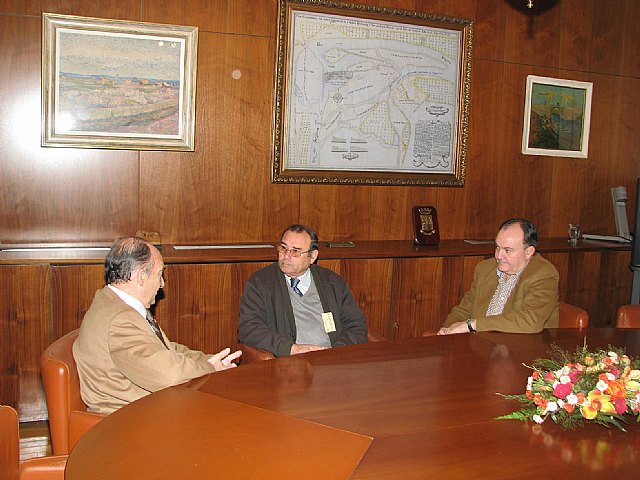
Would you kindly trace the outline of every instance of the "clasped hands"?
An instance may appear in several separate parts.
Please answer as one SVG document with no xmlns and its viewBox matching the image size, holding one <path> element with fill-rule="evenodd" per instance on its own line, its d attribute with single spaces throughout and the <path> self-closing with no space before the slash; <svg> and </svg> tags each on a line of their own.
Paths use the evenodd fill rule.
<svg viewBox="0 0 640 480">
<path fill-rule="evenodd" d="M 238 350 L 232 353 L 230 349 L 228 347 L 218 353 L 211 356 L 207 361 L 214 367 L 215 371 L 219 371 L 237 367 L 237 364 L 233 362 L 242 355 L 242 351 Z"/>
<path fill-rule="evenodd" d="M 291 348 L 290 353 L 292 355 L 309 352 L 314 351 L 327 349 L 328 347 L 321 346 L 309 344 L 293 344 Z"/>
</svg>

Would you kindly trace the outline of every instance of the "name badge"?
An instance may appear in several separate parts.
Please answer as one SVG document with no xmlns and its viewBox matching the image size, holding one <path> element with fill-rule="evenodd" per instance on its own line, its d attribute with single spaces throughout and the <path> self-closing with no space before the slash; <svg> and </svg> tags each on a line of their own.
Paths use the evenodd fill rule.
<svg viewBox="0 0 640 480">
<path fill-rule="evenodd" d="M 322 318 L 324 326 L 325 332 L 329 333 L 330 332 L 335 332 L 336 330 L 335 323 L 333 317 L 332 312 L 324 312 L 326 313 L 322 313 Z"/>
</svg>

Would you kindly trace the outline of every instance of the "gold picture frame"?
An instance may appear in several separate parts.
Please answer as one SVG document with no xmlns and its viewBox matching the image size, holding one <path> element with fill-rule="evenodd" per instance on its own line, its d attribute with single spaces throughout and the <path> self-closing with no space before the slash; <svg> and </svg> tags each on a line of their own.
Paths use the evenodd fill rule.
<svg viewBox="0 0 640 480">
<path fill-rule="evenodd" d="M 563 157 L 587 158 L 590 126 L 590 118 L 592 91 L 593 83 L 529 75 L 526 82 L 526 88 L 522 148 L 522 154 Z"/>
<path fill-rule="evenodd" d="M 349 4 L 320 0 L 279 0 L 273 138 L 272 183 L 464 186 L 465 177 L 469 109 L 472 32 L 471 20 L 387 8 Z"/>
<path fill-rule="evenodd" d="M 194 150 L 194 128 L 198 27 L 144 23 L 43 13 L 42 50 L 42 146 L 148 150 Z"/>
</svg>

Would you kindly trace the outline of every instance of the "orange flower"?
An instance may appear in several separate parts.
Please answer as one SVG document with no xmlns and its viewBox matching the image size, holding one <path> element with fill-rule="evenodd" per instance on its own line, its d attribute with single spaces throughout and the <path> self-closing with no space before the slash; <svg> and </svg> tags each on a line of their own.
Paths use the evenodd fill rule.
<svg viewBox="0 0 640 480">
<path fill-rule="evenodd" d="M 608 389 L 604 392 L 616 398 L 626 398 L 626 392 L 625 385 L 619 381 L 615 380 L 608 383 Z"/>
</svg>

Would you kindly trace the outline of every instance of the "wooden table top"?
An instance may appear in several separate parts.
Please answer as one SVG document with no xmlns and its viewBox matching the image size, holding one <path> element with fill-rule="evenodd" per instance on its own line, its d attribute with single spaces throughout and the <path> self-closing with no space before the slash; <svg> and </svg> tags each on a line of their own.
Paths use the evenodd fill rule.
<svg viewBox="0 0 640 480">
<path fill-rule="evenodd" d="M 209 425 L 201 404 L 192 404 L 193 390 L 218 402 L 222 399 L 286 416 L 374 439 L 350 478 L 416 478 L 539 478 L 542 473 L 555 478 L 589 478 L 598 472 L 629 479 L 636 474 L 640 460 L 640 427 L 630 415 L 627 433 L 593 424 L 566 432 L 549 420 L 540 426 L 512 420 L 494 420 L 498 416 L 515 411 L 519 405 L 495 394 L 523 394 L 530 371 L 522 364 L 547 355 L 550 344 L 554 343 L 572 352 L 587 338 L 588 347 L 626 346 L 628 355 L 640 355 L 640 330 L 591 329 L 581 332 L 574 330 L 550 330 L 534 335 L 519 335 L 490 332 L 370 343 L 260 362 L 203 377 L 145 398 L 144 410 L 153 411 L 167 393 L 185 397 L 178 402 L 190 416 L 202 422 L 202 428 L 189 433 L 195 437 L 206 436 L 215 426 Z M 80 464 L 90 458 L 94 464 L 102 458 L 114 458 L 114 446 L 123 443 L 138 449 L 133 442 L 147 431 L 147 416 L 137 421 L 121 422 L 117 429 L 106 428 L 139 402 L 135 402 L 108 417 L 81 439 L 68 461 L 67 478 L 82 478 Z M 181 465 L 188 465 L 182 455 L 201 457 L 203 452 L 196 448 L 179 454 Z M 235 417 L 238 432 L 252 428 L 240 414 Z M 296 439 L 299 451 L 311 448 L 303 435 Z M 191 469 L 185 472 L 184 478 L 208 478 Z M 324 478 L 348 478 L 342 469 L 338 476 Z M 358 443 L 358 438 L 345 437 L 350 441 Z"/>
</svg>

